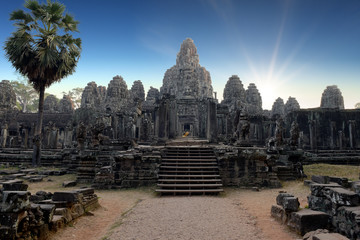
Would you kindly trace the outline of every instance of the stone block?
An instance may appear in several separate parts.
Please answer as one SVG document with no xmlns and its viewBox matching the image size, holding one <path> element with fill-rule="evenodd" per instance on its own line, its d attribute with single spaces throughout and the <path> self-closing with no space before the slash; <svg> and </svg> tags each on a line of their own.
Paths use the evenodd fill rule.
<svg viewBox="0 0 360 240">
<path fill-rule="evenodd" d="M 72 203 L 81 202 L 81 197 L 82 194 L 77 193 L 77 192 L 72 191 L 70 192 L 54 192 L 53 197 L 52 195 L 52 200 L 55 201 L 64 201 Z"/>
<path fill-rule="evenodd" d="M 304 235 L 302 239 L 305 240 L 313 240 L 313 236 L 321 233 L 329 233 L 329 230 L 327 229 L 317 229 L 317 230 L 309 232 L 308 232 Z"/>
<path fill-rule="evenodd" d="M 282 206 L 276 205 L 272 205 L 271 210 L 271 216 L 283 224 L 286 224 L 288 219 L 288 215 Z"/>
<path fill-rule="evenodd" d="M 324 196 L 323 192 L 324 188 L 329 188 L 334 187 L 334 188 L 338 187 L 342 187 L 340 185 L 336 183 L 326 184 L 322 184 L 314 183 L 316 184 L 312 184 L 310 188 L 311 192 L 311 195 L 319 197 L 323 197 Z"/>
<path fill-rule="evenodd" d="M 315 211 L 308 209 L 303 209 L 299 211 L 291 213 L 290 218 L 288 222 L 288 226 L 293 229 L 298 233 L 302 235 L 303 235 L 308 232 L 313 231 L 317 229 L 327 229 L 329 225 L 329 215 L 325 213 L 319 211 Z"/>
<path fill-rule="evenodd" d="M 30 202 L 29 200 L 30 196 L 30 192 L 24 191 L 3 191 L 3 197 L 0 212 L 18 212 L 29 209 L 30 207 Z"/>
<path fill-rule="evenodd" d="M 298 211 L 300 204 L 298 200 L 298 198 L 294 197 L 285 197 L 283 200 L 283 207 L 285 210 L 285 211 L 289 212 L 293 212 Z"/>
<path fill-rule="evenodd" d="M 280 192 L 276 198 L 276 201 L 277 205 L 283 206 L 284 198 L 287 197 L 294 197 L 293 195 L 285 192 Z"/>
<path fill-rule="evenodd" d="M 54 215 L 50 225 L 52 227 L 50 227 L 52 231 L 56 232 L 57 231 L 65 226 L 65 220 L 63 216 L 58 215 Z"/>
<path fill-rule="evenodd" d="M 310 180 L 304 180 L 304 186 L 308 186 L 309 188 L 313 183 L 314 185 L 314 182 Z"/>
<path fill-rule="evenodd" d="M 74 190 L 73 192 L 75 192 L 83 194 L 83 196 L 90 195 L 95 193 L 95 190 L 93 188 L 89 188 L 85 187 L 87 188 L 82 188 Z"/>
<path fill-rule="evenodd" d="M 55 205 L 51 204 L 38 204 L 43 213 L 43 218 L 45 223 L 47 223 L 47 224 L 51 222 L 55 211 Z"/>
<path fill-rule="evenodd" d="M 63 187 L 73 187 L 77 185 L 77 182 L 75 181 L 64 181 L 62 184 Z"/>
<path fill-rule="evenodd" d="M 320 211 L 324 212 L 329 213 L 332 211 L 332 205 L 331 201 L 326 198 L 325 196 L 321 197 L 313 196 L 314 195 L 309 195 L 308 198 L 309 209 L 316 211 Z"/>
<path fill-rule="evenodd" d="M 27 184 L 19 183 L 13 183 L 5 182 L 1 185 L 3 185 L 3 191 L 27 191 L 28 187 L 28 185 Z"/>
<path fill-rule="evenodd" d="M 349 186 L 349 182 L 347 178 L 336 177 L 330 176 L 329 179 L 330 182 L 336 183 L 340 185 L 345 188 L 348 188 Z"/>
<path fill-rule="evenodd" d="M 72 221 L 73 220 L 71 212 L 69 208 L 56 208 L 54 214 L 54 216 L 59 215 L 63 216 L 65 220 L 65 223 L 68 223 Z"/>
<path fill-rule="evenodd" d="M 336 188 L 326 188 L 324 192 L 324 194 L 332 203 L 337 205 L 340 206 L 355 206 L 360 204 L 360 196 L 358 195 L 354 192 L 347 190 L 343 188 L 338 187 Z"/>
<path fill-rule="evenodd" d="M 313 240 L 348 240 L 350 239 L 338 233 L 321 233 L 313 236 Z"/>
<path fill-rule="evenodd" d="M 330 178 L 327 176 L 313 175 L 312 177 L 311 175 L 311 180 L 316 183 L 323 184 L 329 184 L 330 182 Z"/>
<path fill-rule="evenodd" d="M 71 210 L 70 208 L 72 218 L 75 219 L 83 215 L 84 213 L 85 212 L 83 207 L 82 204 L 74 204 L 71 208 Z"/>
</svg>

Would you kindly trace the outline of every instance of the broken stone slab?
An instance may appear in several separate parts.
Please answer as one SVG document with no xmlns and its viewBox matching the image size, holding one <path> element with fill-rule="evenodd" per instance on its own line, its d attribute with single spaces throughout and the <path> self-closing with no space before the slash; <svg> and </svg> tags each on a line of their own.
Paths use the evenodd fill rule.
<svg viewBox="0 0 360 240">
<path fill-rule="evenodd" d="M 329 233 L 329 230 L 327 229 L 317 229 L 317 230 L 306 233 L 303 237 L 303 240 L 313 240 L 313 236 L 317 234 L 324 233 Z"/>
<path fill-rule="evenodd" d="M 294 212 L 298 210 L 300 205 L 299 200 L 298 202 L 298 198 L 294 197 L 285 197 L 283 200 L 283 209 L 284 207 L 285 211 L 290 212 Z"/>
<path fill-rule="evenodd" d="M 39 182 L 43 181 L 43 177 L 41 176 L 34 176 L 30 178 L 27 180 L 30 182 Z"/>
<path fill-rule="evenodd" d="M 84 208 L 82 205 L 83 204 L 74 204 L 71 208 L 71 210 L 70 208 L 72 218 L 75 219 L 81 216 L 85 213 Z"/>
<path fill-rule="evenodd" d="M 359 229 L 360 223 L 360 206 L 350 207 L 346 207 L 342 206 L 344 207 L 339 207 L 337 211 L 337 215 L 335 220 L 332 224 L 337 227 L 338 232 L 340 232 L 345 233 L 348 237 L 352 237 L 356 236 L 358 239 L 360 236 L 360 227 Z"/>
<path fill-rule="evenodd" d="M 313 175 L 312 177 L 311 175 L 311 180 L 314 182 L 321 184 L 329 184 L 330 182 L 330 178 L 327 176 Z"/>
<path fill-rule="evenodd" d="M 356 194 L 360 195 L 360 181 L 357 181 L 353 182 L 351 186 L 351 190 L 355 192 Z"/>
<path fill-rule="evenodd" d="M 63 187 L 72 187 L 77 185 L 77 182 L 75 181 L 64 181 L 62 184 Z"/>
<path fill-rule="evenodd" d="M 330 188 L 335 187 L 333 188 L 342 187 L 339 184 L 335 183 L 325 184 L 321 184 L 315 183 L 310 186 L 311 194 L 311 195 L 319 197 L 324 197 L 324 191 L 322 191 L 326 188 Z"/>
<path fill-rule="evenodd" d="M 355 206 L 360 204 L 360 196 L 354 192 L 348 190 L 343 188 L 338 187 L 336 188 L 326 188 L 324 192 L 324 195 L 334 204 L 342 206 Z"/>
<path fill-rule="evenodd" d="M 82 194 L 75 191 L 71 191 L 67 192 L 54 192 L 53 197 L 52 195 L 52 200 L 55 201 L 64 201 L 72 203 L 81 202 L 82 198 Z"/>
<path fill-rule="evenodd" d="M 280 192 L 276 198 L 276 201 L 277 205 L 283 206 L 285 196 L 286 197 L 294 197 L 293 195 L 285 192 Z"/>
<path fill-rule="evenodd" d="M 53 201 L 52 199 L 49 199 L 41 201 L 37 204 L 51 204 L 55 205 L 56 208 L 65 208 L 70 207 L 75 203 L 64 201 Z"/>
<path fill-rule="evenodd" d="M 19 171 L 22 173 L 32 175 L 32 174 L 36 174 L 37 172 L 37 170 L 35 169 L 23 169 Z"/>
<path fill-rule="evenodd" d="M 271 216 L 283 224 L 286 224 L 288 219 L 288 215 L 282 206 L 276 205 L 272 205 L 271 210 Z"/>
<path fill-rule="evenodd" d="M 311 209 L 303 209 L 299 211 L 291 213 L 288 223 L 288 226 L 293 229 L 298 233 L 302 235 L 303 235 L 308 232 L 313 231 L 317 229 L 328 229 L 329 227 L 329 215 L 323 212 L 310 210 Z"/>
<path fill-rule="evenodd" d="M 29 209 L 30 207 L 30 203 L 29 199 L 31 194 L 27 191 L 3 191 L 2 201 L 0 204 L 0 212 L 18 212 Z"/>
</svg>

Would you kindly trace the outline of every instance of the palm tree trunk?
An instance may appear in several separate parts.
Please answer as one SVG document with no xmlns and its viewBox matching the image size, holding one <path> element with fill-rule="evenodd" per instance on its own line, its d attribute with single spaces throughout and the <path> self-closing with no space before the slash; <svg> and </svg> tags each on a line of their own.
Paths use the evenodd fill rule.
<svg viewBox="0 0 360 240">
<path fill-rule="evenodd" d="M 33 166 L 37 166 L 41 165 L 41 137 L 43 117 L 44 96 L 45 89 L 44 85 L 43 87 L 42 85 L 40 88 L 39 100 L 38 115 L 37 124 L 35 130 L 33 144 L 33 149 L 32 164 Z"/>
</svg>

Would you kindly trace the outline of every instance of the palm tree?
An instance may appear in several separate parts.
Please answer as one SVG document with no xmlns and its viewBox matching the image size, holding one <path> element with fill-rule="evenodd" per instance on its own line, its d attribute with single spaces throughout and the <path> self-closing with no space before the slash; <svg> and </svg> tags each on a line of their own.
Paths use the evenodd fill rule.
<svg viewBox="0 0 360 240">
<path fill-rule="evenodd" d="M 15 21 L 16 31 L 12 33 L 5 43 L 5 48 L 6 56 L 18 72 L 27 77 L 34 88 L 39 94 L 39 103 L 37 123 L 34 136 L 34 146 L 32 165 L 40 165 L 41 145 L 41 135 L 43 115 L 43 109 L 45 88 L 67 76 L 74 72 L 80 56 L 81 48 L 81 42 L 80 38 L 73 38 L 70 32 L 78 32 L 77 27 L 78 23 L 70 14 L 64 14 L 65 6 L 57 2 L 52 2 L 48 0 L 46 4 L 41 4 L 35 0 L 29 0 L 25 2 L 25 8 L 30 9 L 29 13 L 19 10 L 15 11 L 10 14 L 10 20 Z"/>
</svg>

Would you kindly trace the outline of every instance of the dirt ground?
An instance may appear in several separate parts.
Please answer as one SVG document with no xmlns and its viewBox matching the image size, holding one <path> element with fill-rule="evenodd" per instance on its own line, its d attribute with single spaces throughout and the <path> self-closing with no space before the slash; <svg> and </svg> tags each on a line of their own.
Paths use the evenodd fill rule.
<svg viewBox="0 0 360 240">
<path fill-rule="evenodd" d="M 126 190 L 96 190 L 101 207 L 93 211 L 86 216 L 81 217 L 51 236 L 50 240 L 71 239 L 77 240 L 136 239 L 215 239 L 221 237 L 225 239 L 286 239 L 293 240 L 301 238 L 286 227 L 275 221 L 270 215 L 271 204 L 275 204 L 277 195 L 280 190 L 289 192 L 298 197 L 302 208 L 307 204 L 306 197 L 309 193 L 309 189 L 300 181 L 285 182 L 282 189 L 262 189 L 258 191 L 253 191 L 248 189 L 226 188 L 223 194 L 213 197 L 158 197 L 154 192 L 154 188 L 145 188 Z M 62 188 L 59 183 L 64 179 L 72 178 L 74 176 L 63 176 L 53 181 L 30 184 L 29 189 L 34 194 L 37 190 L 55 191 L 64 191 L 69 189 Z M 200 222 L 206 223 L 197 228 L 193 226 Z M 197 231 L 192 234 L 188 232 L 192 230 Z M 173 234 L 166 235 L 168 231 Z M 215 237 L 217 233 L 222 234 Z"/>
</svg>

